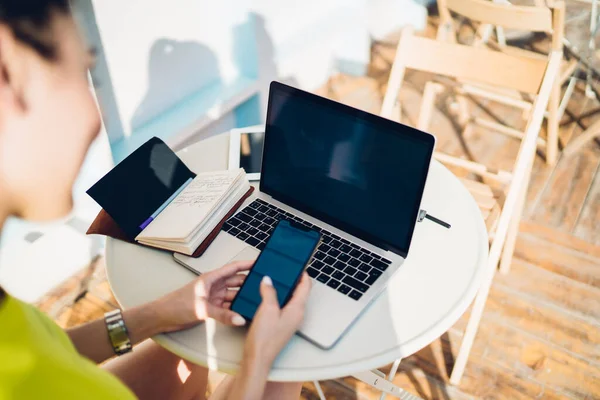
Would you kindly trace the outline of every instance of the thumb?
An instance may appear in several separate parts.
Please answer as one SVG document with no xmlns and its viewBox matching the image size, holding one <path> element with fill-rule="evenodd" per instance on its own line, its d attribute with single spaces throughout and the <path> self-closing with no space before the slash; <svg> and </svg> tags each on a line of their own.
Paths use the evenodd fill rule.
<svg viewBox="0 0 600 400">
<path fill-rule="evenodd" d="M 263 304 L 276 305 L 279 309 L 279 304 L 277 300 L 277 294 L 275 289 L 273 286 L 273 282 L 269 276 L 264 276 L 261 281 L 260 288 L 260 292 L 262 299 Z"/>
<path fill-rule="evenodd" d="M 209 304 L 208 309 L 208 316 L 226 325 L 232 326 L 242 326 L 246 324 L 246 320 L 240 315 L 231 310 L 216 306 L 212 304 Z"/>
</svg>

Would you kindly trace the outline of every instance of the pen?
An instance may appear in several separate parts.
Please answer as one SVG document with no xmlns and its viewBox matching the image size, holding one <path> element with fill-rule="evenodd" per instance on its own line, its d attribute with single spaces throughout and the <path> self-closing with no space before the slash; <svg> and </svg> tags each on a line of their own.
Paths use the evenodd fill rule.
<svg viewBox="0 0 600 400">
<path fill-rule="evenodd" d="M 450 229 L 451 225 L 450 224 L 435 217 L 429 214 L 428 214 L 426 210 L 421 209 L 419 212 L 418 218 L 418 222 L 422 222 L 425 218 L 444 227 L 448 229 Z"/>
</svg>

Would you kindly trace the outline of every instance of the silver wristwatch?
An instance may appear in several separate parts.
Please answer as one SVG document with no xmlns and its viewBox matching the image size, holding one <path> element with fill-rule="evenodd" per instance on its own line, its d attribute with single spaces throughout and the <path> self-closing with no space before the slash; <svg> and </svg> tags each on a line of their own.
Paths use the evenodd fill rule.
<svg viewBox="0 0 600 400">
<path fill-rule="evenodd" d="M 105 318 L 109 339 L 112 345 L 114 352 L 118 355 L 122 355 L 131 351 L 132 349 L 132 345 L 129 336 L 128 331 L 122 316 L 121 310 L 117 309 L 112 311 L 105 313 Z"/>
</svg>

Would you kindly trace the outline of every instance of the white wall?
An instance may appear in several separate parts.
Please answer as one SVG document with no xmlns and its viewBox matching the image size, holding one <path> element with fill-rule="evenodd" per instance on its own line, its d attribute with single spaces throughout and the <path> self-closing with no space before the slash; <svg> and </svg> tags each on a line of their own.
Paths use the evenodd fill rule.
<svg viewBox="0 0 600 400">
<path fill-rule="evenodd" d="M 244 76 L 257 80 L 262 94 L 262 110 L 264 115 L 268 82 L 278 79 L 311 91 L 323 84 L 332 72 L 339 71 L 360 74 L 366 71 L 370 54 L 370 36 L 380 37 L 408 23 L 419 29 L 425 26 L 426 10 L 410 0 L 224 0 L 209 2 L 198 0 L 81 0 L 77 4 L 92 42 L 100 49 L 99 62 L 93 74 L 111 143 L 118 140 L 211 82 L 220 81 L 226 84 Z"/>
<path fill-rule="evenodd" d="M 203 1 L 191 0 L 160 1 L 156 0 L 82 0 L 77 8 L 83 15 L 88 35 L 99 51 L 99 65 L 93 72 L 94 81 L 98 89 L 98 96 L 102 107 L 113 110 L 106 124 L 111 141 L 118 140 L 122 135 L 126 136 L 153 118 L 209 84 L 217 82 L 231 82 L 244 73 L 244 59 L 237 59 L 243 52 L 245 31 L 248 18 L 245 0 L 221 0 L 208 3 Z"/>
</svg>

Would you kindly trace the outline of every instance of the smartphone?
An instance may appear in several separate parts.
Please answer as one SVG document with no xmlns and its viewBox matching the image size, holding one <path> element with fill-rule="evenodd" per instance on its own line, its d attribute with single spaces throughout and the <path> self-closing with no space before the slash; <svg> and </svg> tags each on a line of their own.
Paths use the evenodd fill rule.
<svg viewBox="0 0 600 400">
<path fill-rule="evenodd" d="M 301 277 L 304 270 L 311 259 L 321 239 L 320 233 L 295 223 L 282 219 L 276 226 L 262 251 L 231 304 L 231 309 L 248 320 L 252 320 L 262 300 L 259 289 L 261 281 L 266 274 L 272 279 L 280 307 L 285 306 L 291 296 Z"/>
</svg>

